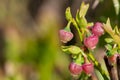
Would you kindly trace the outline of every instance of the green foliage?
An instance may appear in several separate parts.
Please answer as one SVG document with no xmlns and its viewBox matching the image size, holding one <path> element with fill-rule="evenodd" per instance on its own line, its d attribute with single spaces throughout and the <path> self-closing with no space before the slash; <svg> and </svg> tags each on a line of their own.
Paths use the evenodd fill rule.
<svg viewBox="0 0 120 80">
<path fill-rule="evenodd" d="M 84 27 L 84 29 L 87 25 L 87 19 L 86 21 L 85 16 L 89 7 L 89 4 L 86 4 L 83 2 L 80 7 L 80 11 L 79 9 L 76 14 L 76 19 L 77 23 L 79 26 L 80 27 Z"/>
<path fill-rule="evenodd" d="M 83 1 L 80 7 L 80 13 L 79 11 L 80 18 L 82 17 L 86 17 L 85 16 L 88 10 L 89 6 L 89 4 L 85 4 Z"/>
<path fill-rule="evenodd" d="M 65 14 L 66 16 L 66 18 L 69 22 L 72 18 L 72 16 L 71 11 L 69 6 L 66 10 Z"/>
<path fill-rule="evenodd" d="M 63 54 L 58 54 L 61 52 L 56 48 L 59 46 L 57 37 L 57 29 L 59 25 L 56 20 L 51 23 L 52 20 L 48 19 L 51 15 L 45 11 L 44 13 L 45 15 L 43 18 L 40 14 L 36 15 L 37 20 L 32 20 L 30 15 L 28 11 L 28 2 L 32 0 L 0 0 L 0 26 L 3 31 L 4 31 L 2 37 L 4 37 L 5 41 L 6 44 L 4 45 L 3 46 L 1 42 L 1 47 L 5 46 L 4 51 L 5 61 L 4 63 L 6 68 L 7 61 L 8 62 L 12 62 L 10 63 L 15 64 L 15 68 L 13 67 L 14 70 L 16 70 L 16 74 L 15 72 L 11 77 L 11 74 L 6 73 L 3 77 L 7 77 L 4 79 L 9 80 L 26 80 L 23 78 L 27 75 L 23 74 L 27 69 L 29 73 L 25 74 L 30 74 L 31 69 L 29 70 L 30 66 L 35 68 L 33 72 L 32 76 L 36 75 L 38 79 L 39 80 L 66 80 L 70 80 L 70 74 L 67 68 L 68 66 L 69 61 L 68 56 L 67 56 Z M 90 13 L 86 16 L 89 7 L 89 4 L 82 3 L 80 8 L 77 11 L 75 18 L 72 16 L 70 7 L 67 8 L 65 14 L 68 21 L 68 23 L 66 28 L 69 32 L 70 31 L 70 27 L 72 23 L 78 32 L 80 39 L 79 43 L 83 44 L 83 35 L 84 37 L 87 31 L 84 29 L 89 26 L 93 26 L 93 22 L 91 23 L 86 20 L 100 21 L 108 21 L 103 26 L 105 30 L 110 36 L 104 40 L 107 42 L 106 49 L 108 50 L 107 55 L 113 55 L 116 51 L 116 49 L 119 54 L 120 52 L 120 30 L 118 26 L 115 27 L 110 25 L 116 25 L 116 24 L 120 25 L 120 13 L 119 15 L 120 9 L 120 5 L 119 0 L 113 0 L 107 1 L 109 0 L 100 0 L 101 2 L 96 9 L 92 10 L 90 8 L 90 12 L 92 12 L 92 14 Z M 80 64 L 84 62 L 82 49 L 78 46 L 64 46 L 62 50 L 66 53 L 72 54 L 71 55 L 75 62 Z M 101 67 L 93 56 L 91 52 L 89 55 L 88 53 L 88 58 L 94 62 L 95 63 L 95 67 L 100 71 L 100 69 L 106 78 L 105 80 L 109 79 L 107 78 L 105 72 L 99 67 Z M 55 19 L 58 17 L 53 18 L 54 15 L 54 10 L 51 18 Z M 109 19 L 107 20 L 107 19 L 108 15 L 111 19 L 111 24 Z M 40 20 L 46 20 L 46 24 L 42 21 Z M 113 49 L 114 46 L 114 42 L 117 46 Z M 24 70 L 24 65 L 28 68 Z M 11 69 L 11 67 L 7 66 L 7 69 Z M 39 21 L 38 16 L 42 17 Z M 9 27 L 11 31 L 12 30 L 10 34 L 9 32 Z M 39 23 L 43 25 L 42 26 L 37 24 Z M 1 76 L 0 74 L 0 79 L 3 80 Z M 111 1 L 113 1 L 113 4 L 111 5 Z M 87 76 L 84 74 L 82 74 L 82 76 Z M 32 25 L 33 22 L 36 25 Z M 33 13 L 35 13 L 34 11 L 33 9 Z M 100 44 L 102 43 L 104 42 L 100 42 Z M 73 0 L 74 3 L 75 0 Z M 43 12 L 45 8 L 44 7 Z M 58 4 L 60 3 L 55 3 Z M 115 12 L 114 10 L 115 7 Z M 38 11 L 41 12 L 43 11 Z M 53 24 L 55 25 L 50 25 Z M 50 27 L 53 26 L 55 27 Z M 2 55 L 1 57 L 2 60 Z M 20 69 L 22 68 L 23 70 Z M 2 50 L 1 53 L 2 54 Z"/>
<path fill-rule="evenodd" d="M 119 34 L 118 29 L 114 29 L 115 31 L 113 31 L 111 25 L 110 24 L 110 20 L 108 19 L 106 23 L 107 24 L 103 24 L 103 27 L 107 33 L 111 36 L 116 44 L 118 44 L 119 48 L 120 46 L 120 42 L 119 44 L 120 40 L 120 35 L 119 37 L 118 32 Z M 117 30 L 118 31 L 116 31 L 116 30 Z"/>
<path fill-rule="evenodd" d="M 89 62 L 89 60 L 93 62 L 96 69 L 100 71 L 101 74 L 105 80 L 109 80 L 107 75 L 104 70 L 100 67 L 100 65 L 93 56 L 92 53 L 93 53 L 92 50 L 87 49 L 87 51 L 83 49 L 85 49 L 86 48 L 81 49 L 80 47 L 81 47 L 86 46 L 82 43 L 85 43 L 83 42 L 87 35 L 88 36 L 92 34 L 88 28 L 89 26 L 93 26 L 93 23 L 86 22 L 88 21 L 86 20 L 85 16 L 89 7 L 89 5 L 84 3 L 85 2 L 83 2 L 80 7 L 80 10 L 77 10 L 76 16 L 75 19 L 71 17 L 71 15 L 70 8 L 67 8 L 66 10 L 67 14 L 66 17 L 68 21 L 68 23 L 71 21 L 73 25 L 76 29 L 78 33 L 80 39 L 81 45 L 79 45 L 79 47 L 75 46 L 62 46 L 62 51 L 68 54 L 71 54 L 74 62 L 81 65 L 86 62 L 90 63 Z M 109 18 L 106 24 L 104 24 L 104 29 L 106 29 L 106 33 L 107 31 L 110 35 L 114 35 L 112 28 L 110 24 L 110 21 Z M 69 13 L 69 17 L 68 15 Z M 114 49 L 113 51 L 115 51 Z M 107 29 L 108 28 L 110 29 Z M 109 41 L 110 43 L 110 40 Z"/>
<path fill-rule="evenodd" d="M 70 54 L 77 54 L 81 52 L 80 48 L 76 46 L 62 46 L 62 51 Z"/>
<path fill-rule="evenodd" d="M 111 38 L 105 38 L 105 40 L 108 44 L 109 43 L 113 42 L 113 39 Z"/>
</svg>

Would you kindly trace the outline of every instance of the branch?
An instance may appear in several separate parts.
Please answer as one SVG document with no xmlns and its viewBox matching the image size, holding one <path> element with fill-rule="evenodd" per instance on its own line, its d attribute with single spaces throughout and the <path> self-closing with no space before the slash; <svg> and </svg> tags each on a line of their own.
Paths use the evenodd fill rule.
<svg viewBox="0 0 120 80">
<path fill-rule="evenodd" d="M 110 79 L 113 80 L 118 80 L 118 76 L 117 71 L 116 64 L 114 65 L 111 64 L 108 59 L 107 56 L 104 56 L 104 59 L 107 69 L 109 73 Z"/>
<path fill-rule="evenodd" d="M 117 66 L 118 76 L 119 80 L 120 80 L 120 56 L 118 57 L 117 58 Z"/>
<path fill-rule="evenodd" d="M 95 59 L 93 55 L 89 53 L 90 54 L 87 54 L 90 59 L 91 59 L 94 64 L 94 66 L 101 74 L 104 79 L 105 80 L 109 80 L 109 79 L 105 71 L 105 69 L 104 71 L 100 63 Z"/>
</svg>

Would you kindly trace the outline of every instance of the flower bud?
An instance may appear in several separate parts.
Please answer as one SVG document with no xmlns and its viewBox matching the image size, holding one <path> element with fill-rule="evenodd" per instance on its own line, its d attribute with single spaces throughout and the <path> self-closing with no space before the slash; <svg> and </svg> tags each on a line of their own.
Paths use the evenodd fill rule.
<svg viewBox="0 0 120 80">
<path fill-rule="evenodd" d="M 76 46 L 70 46 L 68 49 L 69 52 L 73 54 L 77 54 L 81 52 L 80 48 Z"/>
<path fill-rule="evenodd" d="M 94 35 L 92 35 L 84 39 L 84 44 L 87 48 L 92 49 L 96 48 L 96 46 L 98 42 L 99 38 L 98 40 L 98 36 Z"/>
<path fill-rule="evenodd" d="M 92 74 L 94 71 L 94 67 L 92 63 L 85 63 L 82 65 L 83 71 L 87 74 Z"/>
<path fill-rule="evenodd" d="M 82 66 L 78 64 L 72 62 L 71 64 L 70 62 L 69 68 L 70 72 L 74 75 L 78 75 L 81 74 L 82 70 Z"/>
<path fill-rule="evenodd" d="M 99 22 L 95 23 L 95 24 L 92 29 L 92 33 L 98 36 L 102 36 L 100 35 L 104 34 L 104 29 L 103 31 L 102 24 Z"/>
<path fill-rule="evenodd" d="M 116 58 L 120 55 L 117 54 L 113 54 L 115 55 L 109 56 L 108 57 L 109 62 L 114 63 L 116 63 Z"/>
<path fill-rule="evenodd" d="M 63 30 L 61 30 L 59 31 L 60 39 L 63 43 L 67 43 L 69 41 L 73 38 L 73 33 Z"/>
</svg>

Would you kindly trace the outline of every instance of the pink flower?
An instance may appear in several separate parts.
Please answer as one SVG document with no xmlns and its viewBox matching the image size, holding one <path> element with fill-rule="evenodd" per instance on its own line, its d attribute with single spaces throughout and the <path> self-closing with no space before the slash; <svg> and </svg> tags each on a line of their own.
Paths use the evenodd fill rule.
<svg viewBox="0 0 120 80">
<path fill-rule="evenodd" d="M 81 74 L 82 70 L 82 66 L 78 64 L 72 62 L 71 64 L 70 62 L 69 68 L 70 72 L 74 75 L 78 75 Z"/>
<path fill-rule="evenodd" d="M 103 31 L 102 24 L 99 22 L 95 23 L 95 24 L 92 29 L 92 33 L 98 36 L 102 36 L 100 35 L 104 34 L 104 29 Z"/>
<path fill-rule="evenodd" d="M 67 43 L 69 41 L 73 38 L 73 33 L 63 30 L 61 30 L 59 31 L 60 39 L 63 43 Z"/>
<path fill-rule="evenodd" d="M 91 63 L 85 63 L 82 65 L 83 71 L 87 74 L 92 74 L 94 71 L 94 65 Z"/>
<path fill-rule="evenodd" d="M 98 36 L 97 36 L 93 34 L 93 35 L 90 36 L 84 39 L 84 44 L 87 48 L 92 49 L 96 48 L 96 44 L 97 45 L 99 38 L 98 40 Z"/>
</svg>

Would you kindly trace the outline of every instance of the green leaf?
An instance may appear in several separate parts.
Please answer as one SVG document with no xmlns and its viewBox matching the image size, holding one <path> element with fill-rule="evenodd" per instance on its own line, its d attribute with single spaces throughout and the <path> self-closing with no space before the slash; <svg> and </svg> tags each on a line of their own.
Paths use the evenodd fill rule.
<svg viewBox="0 0 120 80">
<path fill-rule="evenodd" d="M 79 13 L 80 17 L 85 17 L 86 14 L 88 10 L 89 6 L 89 4 L 85 4 L 83 1 L 80 7 L 80 12 Z"/>
<path fill-rule="evenodd" d="M 110 51 L 106 51 L 106 55 L 108 56 L 112 56 L 112 53 Z"/>
<path fill-rule="evenodd" d="M 65 53 L 70 54 L 68 51 L 69 46 L 61 46 L 61 50 Z"/>
<path fill-rule="evenodd" d="M 79 28 L 74 18 L 71 20 L 73 24 L 77 30 L 79 35 L 80 40 L 82 41 L 83 40 L 82 35 L 82 33 L 81 33 Z"/>
<path fill-rule="evenodd" d="M 120 50 L 119 49 L 117 50 L 118 54 L 120 54 Z"/>
<path fill-rule="evenodd" d="M 87 21 L 84 16 L 82 16 L 80 17 L 79 13 L 79 9 L 76 14 L 76 21 L 79 26 L 79 28 L 85 28 L 87 25 Z"/>
<path fill-rule="evenodd" d="M 77 10 L 76 17 L 76 21 L 79 26 L 79 29 L 80 27 L 79 18 L 80 20 L 79 15 L 79 10 Z"/>
<path fill-rule="evenodd" d="M 85 17 L 81 17 L 79 20 L 80 27 L 86 28 L 87 26 L 87 21 Z"/>
<path fill-rule="evenodd" d="M 115 43 L 117 43 L 119 48 L 120 48 L 120 36 L 116 34 L 115 33 L 112 29 L 112 26 L 111 28 L 109 17 L 106 23 L 107 24 L 103 24 L 103 27 L 106 32 L 112 37 Z"/>
<path fill-rule="evenodd" d="M 113 29 L 114 33 L 117 33 L 115 34 L 120 35 L 120 33 L 118 29 L 118 26 L 115 26 L 114 31 Z"/>
<path fill-rule="evenodd" d="M 71 11 L 69 6 L 66 10 L 65 15 L 67 20 L 69 21 L 73 18 L 72 17 Z"/>
<path fill-rule="evenodd" d="M 86 4 L 83 2 L 80 7 L 80 10 L 77 10 L 76 17 L 76 21 L 80 28 L 86 28 L 87 26 L 87 21 L 85 17 L 86 14 L 89 7 L 89 4 Z"/>
<path fill-rule="evenodd" d="M 87 24 L 87 27 L 90 27 L 94 25 L 94 24 L 95 23 L 91 22 Z"/>
<path fill-rule="evenodd" d="M 78 55 L 72 54 L 72 58 L 74 59 L 78 58 Z"/>
<path fill-rule="evenodd" d="M 110 23 L 110 19 L 108 17 L 106 24 L 103 24 L 103 27 L 106 32 L 110 35 L 113 36 L 114 32 L 113 31 Z"/>
<path fill-rule="evenodd" d="M 105 44 L 105 48 L 110 51 L 111 49 L 112 51 L 112 46 L 110 44 L 107 44 L 106 46 Z"/>
<path fill-rule="evenodd" d="M 63 46 L 61 47 L 63 52 L 70 54 L 77 54 L 81 52 L 80 48 L 76 46 Z"/>
<path fill-rule="evenodd" d="M 80 64 L 84 63 L 84 59 L 81 54 L 79 54 L 75 61 L 75 63 Z"/>
<path fill-rule="evenodd" d="M 116 34 L 115 34 L 111 37 L 113 37 L 115 43 L 117 43 L 120 48 L 120 36 L 119 36 Z"/>
<path fill-rule="evenodd" d="M 108 44 L 109 43 L 113 42 L 113 39 L 111 38 L 105 38 L 105 40 Z"/>
<path fill-rule="evenodd" d="M 117 51 L 118 47 L 115 47 L 117 48 L 113 48 L 111 51 L 111 53 L 113 56 L 116 52 L 117 54 Z"/>
</svg>

